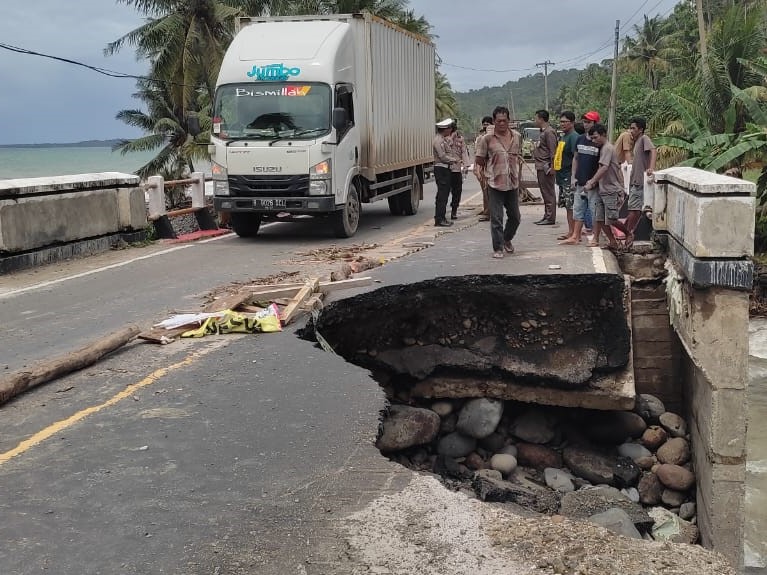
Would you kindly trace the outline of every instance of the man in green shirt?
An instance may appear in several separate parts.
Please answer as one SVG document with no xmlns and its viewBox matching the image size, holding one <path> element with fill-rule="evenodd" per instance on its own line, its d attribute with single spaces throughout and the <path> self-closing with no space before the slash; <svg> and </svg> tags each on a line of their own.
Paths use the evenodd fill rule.
<svg viewBox="0 0 767 575">
<path fill-rule="evenodd" d="M 572 184 L 572 171 L 573 159 L 576 152 L 576 146 L 578 135 L 574 128 L 575 116 L 572 111 L 563 111 L 560 115 L 559 124 L 563 134 L 561 140 L 564 144 L 561 166 L 556 173 L 556 182 L 559 188 L 559 195 L 558 206 L 566 209 L 567 220 L 568 224 L 568 232 L 559 236 L 557 240 L 565 240 L 573 235 L 575 225 L 573 215 L 574 193 L 574 187 Z"/>
</svg>

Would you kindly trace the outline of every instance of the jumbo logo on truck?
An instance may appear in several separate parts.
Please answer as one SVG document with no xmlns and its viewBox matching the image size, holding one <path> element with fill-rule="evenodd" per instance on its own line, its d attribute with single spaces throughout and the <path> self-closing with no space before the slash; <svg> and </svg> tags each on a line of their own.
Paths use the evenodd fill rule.
<svg viewBox="0 0 767 575">
<path fill-rule="evenodd" d="M 283 65 L 285 64 L 271 64 L 273 65 L 261 66 L 263 67 L 254 66 L 247 74 L 248 77 L 260 80 L 286 81 L 292 76 L 297 76 L 301 74 L 301 69 L 297 67 L 288 68 Z"/>
</svg>

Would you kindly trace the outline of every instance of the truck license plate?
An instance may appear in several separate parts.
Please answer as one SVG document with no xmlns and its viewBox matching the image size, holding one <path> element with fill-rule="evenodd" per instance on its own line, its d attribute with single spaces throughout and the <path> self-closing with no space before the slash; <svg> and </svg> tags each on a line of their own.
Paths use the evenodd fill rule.
<svg viewBox="0 0 767 575">
<path fill-rule="evenodd" d="M 258 208 L 269 209 L 277 209 L 286 207 L 286 201 L 282 199 L 255 199 L 254 202 L 254 207 Z"/>
</svg>

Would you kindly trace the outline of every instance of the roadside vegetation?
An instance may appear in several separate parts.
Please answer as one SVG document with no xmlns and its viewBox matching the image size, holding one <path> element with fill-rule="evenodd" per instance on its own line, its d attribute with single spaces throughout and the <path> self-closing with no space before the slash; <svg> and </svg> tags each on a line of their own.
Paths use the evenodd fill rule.
<svg viewBox="0 0 767 575">
<path fill-rule="evenodd" d="M 148 63 L 147 78 L 138 81 L 135 97 L 142 103 L 141 107 L 119 111 L 117 118 L 143 131 L 143 137 L 116 142 L 114 149 L 125 154 L 137 151 L 156 151 L 155 157 L 136 172 L 142 178 L 157 174 L 169 179 L 178 179 L 194 171 L 194 163 L 207 159 L 207 148 L 199 144 L 209 142 L 211 125 L 211 107 L 214 97 L 216 79 L 225 51 L 234 35 L 235 23 L 239 16 L 255 16 L 348 13 L 366 11 L 391 21 L 414 33 L 430 36 L 430 26 L 426 19 L 408 8 L 407 0 L 118 0 L 122 4 L 131 6 L 147 18 L 144 24 L 112 42 L 104 49 L 107 55 L 126 49 L 134 49 L 138 59 Z M 457 106 L 450 83 L 444 74 L 436 69 L 436 112 L 438 117 L 457 116 Z M 188 118 L 198 117 L 202 132 L 195 138 L 188 132 Z"/>
</svg>

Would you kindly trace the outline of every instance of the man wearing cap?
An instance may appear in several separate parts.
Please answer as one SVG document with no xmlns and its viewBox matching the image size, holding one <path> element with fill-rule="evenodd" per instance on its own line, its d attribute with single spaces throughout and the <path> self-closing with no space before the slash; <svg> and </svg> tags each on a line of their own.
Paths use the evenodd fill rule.
<svg viewBox="0 0 767 575">
<path fill-rule="evenodd" d="M 452 149 L 452 142 L 451 138 L 453 118 L 446 118 L 436 124 L 437 133 L 433 141 L 434 163 L 434 175 L 437 188 L 435 207 L 435 226 L 442 227 L 449 227 L 453 225 L 446 217 L 446 208 L 451 189 L 451 164 L 460 163 L 460 158 L 455 155 Z"/>
<path fill-rule="evenodd" d="M 491 218 L 491 239 L 494 253 L 493 258 L 500 259 L 504 257 L 504 253 L 515 253 L 512 241 L 520 224 L 521 218 L 519 204 L 519 171 L 521 152 L 521 133 L 509 129 L 509 111 L 506 107 L 498 106 L 493 111 L 494 128 L 493 133 L 489 133 L 478 139 L 477 144 L 475 161 L 486 174 Z M 508 219 L 504 227 L 504 209 Z"/>
<path fill-rule="evenodd" d="M 581 235 L 589 206 L 593 215 L 596 207 L 598 192 L 596 188 L 592 190 L 586 190 L 585 185 L 596 173 L 599 167 L 600 148 L 591 141 L 588 131 L 601 119 L 599 113 L 595 111 L 587 111 L 582 117 L 584 132 L 577 138 L 575 155 L 573 159 L 572 170 L 573 184 L 575 188 L 573 199 L 573 218 L 574 222 L 573 233 L 567 238 L 560 242 L 563 245 L 575 245 L 581 242 Z"/>
<path fill-rule="evenodd" d="M 556 221 L 556 205 L 557 201 L 555 189 L 555 171 L 553 167 L 553 161 L 558 142 L 557 133 L 549 124 L 549 112 L 545 110 L 539 110 L 535 112 L 535 125 L 541 130 L 540 138 L 534 149 L 533 154 L 539 187 L 544 203 L 544 214 L 542 219 L 533 223 L 539 225 L 554 225 Z"/>
</svg>

